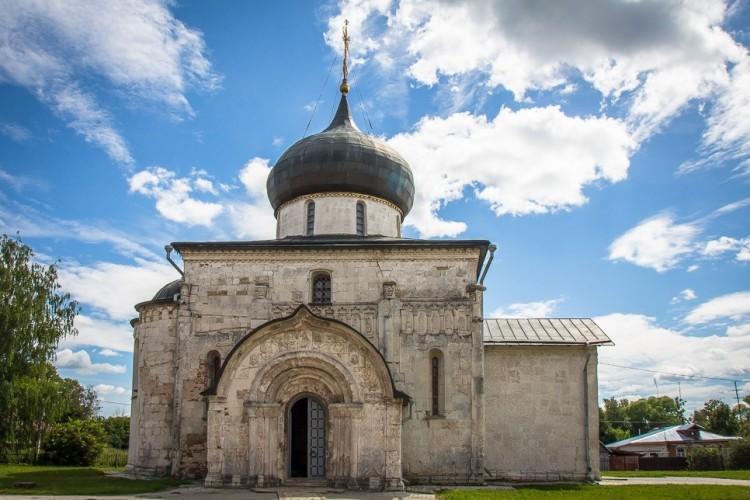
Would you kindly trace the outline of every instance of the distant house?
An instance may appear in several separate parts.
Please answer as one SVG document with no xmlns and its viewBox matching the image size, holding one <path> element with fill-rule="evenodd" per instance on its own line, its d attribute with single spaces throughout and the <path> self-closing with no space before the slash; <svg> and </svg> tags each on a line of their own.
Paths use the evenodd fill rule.
<svg viewBox="0 0 750 500">
<path fill-rule="evenodd" d="M 693 423 L 689 424 L 677 425 L 653 430 L 647 433 L 632 437 L 606 445 L 608 449 L 614 452 L 621 451 L 634 452 L 646 457 L 686 457 L 689 449 L 696 446 L 707 447 L 723 447 L 740 438 L 721 435 L 709 432 L 699 425 Z"/>
</svg>

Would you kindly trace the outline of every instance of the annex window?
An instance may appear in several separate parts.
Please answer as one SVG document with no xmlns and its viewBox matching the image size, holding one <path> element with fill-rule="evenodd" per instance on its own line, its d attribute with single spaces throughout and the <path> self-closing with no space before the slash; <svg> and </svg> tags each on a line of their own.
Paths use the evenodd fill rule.
<svg viewBox="0 0 750 500">
<path fill-rule="evenodd" d="M 356 234 L 359 236 L 365 236 L 365 207 L 364 202 L 358 201 L 356 205 Z"/>
<path fill-rule="evenodd" d="M 317 304 L 331 304 L 331 279 L 330 274 L 323 272 L 318 272 L 313 275 L 312 286 L 312 303 Z"/>
<path fill-rule="evenodd" d="M 444 372 L 442 352 L 436 350 L 432 350 L 429 358 L 430 366 L 430 414 L 433 416 L 439 416 L 444 414 Z"/>
<path fill-rule="evenodd" d="M 213 350 L 208 353 L 206 358 L 207 362 L 207 384 L 209 388 L 214 386 L 218 379 L 218 376 L 221 365 L 221 356 L 217 351 Z"/>
<path fill-rule="evenodd" d="M 315 201 L 309 201 L 306 206 L 306 235 L 310 236 L 314 235 L 315 217 Z"/>
</svg>

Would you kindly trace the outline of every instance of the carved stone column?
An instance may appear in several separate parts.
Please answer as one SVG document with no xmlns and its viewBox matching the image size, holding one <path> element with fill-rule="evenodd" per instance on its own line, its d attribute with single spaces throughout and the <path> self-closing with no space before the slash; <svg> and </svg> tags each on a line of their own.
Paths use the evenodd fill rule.
<svg viewBox="0 0 750 500">
<path fill-rule="evenodd" d="M 207 437 L 207 474 L 204 483 L 206 487 L 221 487 L 223 483 L 224 455 L 223 445 L 224 427 L 224 417 L 226 398 L 219 396 L 208 396 Z"/>
<path fill-rule="evenodd" d="M 378 311 L 380 318 L 380 326 L 379 330 L 382 337 L 381 344 L 384 356 L 392 374 L 397 378 L 400 371 L 400 353 L 401 341 L 400 337 L 401 325 L 401 302 L 397 295 L 397 284 L 393 281 L 387 281 L 383 283 L 383 300 L 379 303 Z"/>
<path fill-rule="evenodd" d="M 332 447 L 328 452 L 327 469 L 327 476 L 335 487 L 346 487 L 354 489 L 358 488 L 357 477 L 357 462 L 358 446 L 357 442 L 359 421 L 363 405 L 359 403 L 335 403 L 328 405 L 328 413 L 330 420 L 331 439 Z"/>
<path fill-rule="evenodd" d="M 279 468 L 283 466 L 284 461 L 282 456 L 282 451 L 279 445 L 279 422 L 282 412 L 282 406 L 277 403 L 259 403 L 251 402 L 246 404 L 245 410 L 248 418 L 248 482 L 259 487 L 273 486 L 279 484 L 280 480 Z"/>
<path fill-rule="evenodd" d="M 385 465 L 385 482 L 384 486 L 386 490 L 404 490 L 404 483 L 402 478 L 401 447 L 402 403 L 401 400 L 396 399 L 386 402 L 386 422 L 385 451 L 386 464 Z"/>
<path fill-rule="evenodd" d="M 480 483 L 484 482 L 484 443 L 485 427 L 484 404 L 484 356 L 483 333 L 483 293 L 486 288 L 481 285 L 468 285 L 467 290 L 473 302 L 472 307 L 470 327 L 472 339 L 472 363 L 471 367 L 472 375 L 471 408 L 472 412 L 471 455 L 471 465 L 469 481 Z"/>
</svg>

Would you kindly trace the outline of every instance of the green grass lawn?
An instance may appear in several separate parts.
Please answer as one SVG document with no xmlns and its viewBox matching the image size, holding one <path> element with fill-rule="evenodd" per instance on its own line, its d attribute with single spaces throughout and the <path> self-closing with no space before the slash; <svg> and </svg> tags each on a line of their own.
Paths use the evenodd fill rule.
<svg viewBox="0 0 750 500">
<path fill-rule="evenodd" d="M 719 500 L 750 499 L 750 488 L 738 486 L 690 485 L 618 486 L 573 485 L 556 485 L 552 486 L 537 486 L 519 487 L 513 490 L 493 490 L 485 489 L 463 490 L 447 490 L 440 493 L 437 497 L 442 500 L 466 500 L 523 499 L 534 500 L 538 499 L 627 500 L 637 499 L 660 500 L 671 500 L 675 499 L 688 500 Z"/>
<path fill-rule="evenodd" d="M 731 479 L 739 479 L 750 480 L 750 470 L 730 470 L 708 471 L 654 471 L 641 470 L 637 471 L 606 471 L 602 472 L 602 476 L 619 477 L 664 477 L 668 476 L 673 477 L 707 477 Z"/>
<path fill-rule="evenodd" d="M 181 481 L 169 479 L 139 480 L 107 476 L 105 472 L 114 471 L 110 468 L 43 466 L 18 465 L 0 465 L 0 495 L 14 494 L 81 495 L 133 494 L 151 492 L 181 485 Z M 34 482 L 38 485 L 34 488 L 17 488 L 12 486 L 16 482 Z"/>
</svg>

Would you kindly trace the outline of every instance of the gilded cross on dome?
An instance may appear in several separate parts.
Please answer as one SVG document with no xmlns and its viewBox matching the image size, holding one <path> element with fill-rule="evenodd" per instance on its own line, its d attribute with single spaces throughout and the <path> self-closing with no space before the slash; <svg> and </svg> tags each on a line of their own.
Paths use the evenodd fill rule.
<svg viewBox="0 0 750 500">
<path fill-rule="evenodd" d="M 348 75 L 348 69 L 347 62 L 349 55 L 349 46 L 350 38 L 348 34 L 348 20 L 345 20 L 345 25 L 344 25 L 342 34 L 344 45 L 344 52 L 342 66 L 342 71 L 343 77 L 342 82 L 340 86 L 340 90 L 342 94 L 346 94 L 349 92 Z"/>
</svg>

